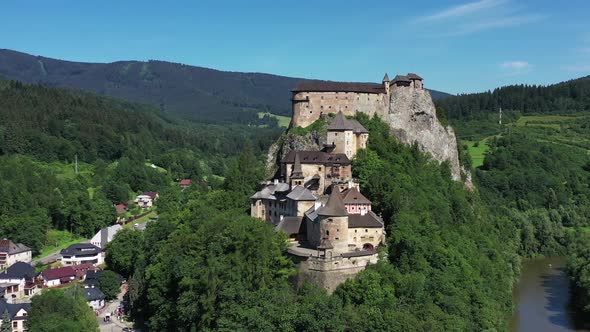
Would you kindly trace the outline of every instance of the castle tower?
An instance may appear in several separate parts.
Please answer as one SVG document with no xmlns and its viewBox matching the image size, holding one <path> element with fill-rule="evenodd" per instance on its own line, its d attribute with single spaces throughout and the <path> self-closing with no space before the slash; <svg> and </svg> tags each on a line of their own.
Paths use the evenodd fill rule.
<svg viewBox="0 0 590 332">
<path fill-rule="evenodd" d="M 317 249 L 330 250 L 337 254 L 348 252 L 348 215 L 339 190 L 337 186 L 332 186 L 332 191 L 325 206 L 317 210 L 317 214 L 319 219 L 320 243 Z"/>
<path fill-rule="evenodd" d="M 354 124 L 345 118 L 344 114 L 340 110 L 336 115 L 334 119 L 327 129 L 327 136 L 328 144 L 332 144 L 335 145 L 334 153 L 344 153 L 348 158 L 352 159 L 356 151 L 354 132 Z"/>
<path fill-rule="evenodd" d="M 301 164 L 299 153 L 296 152 L 292 171 L 290 176 L 290 180 L 291 188 L 295 188 L 294 187 L 299 185 L 303 186 L 304 184 L 304 177 Z"/>
<path fill-rule="evenodd" d="M 384 87 L 386 94 L 389 95 L 390 93 L 390 81 L 389 77 L 387 73 L 386 72 L 382 81 L 382 83 Z"/>
</svg>

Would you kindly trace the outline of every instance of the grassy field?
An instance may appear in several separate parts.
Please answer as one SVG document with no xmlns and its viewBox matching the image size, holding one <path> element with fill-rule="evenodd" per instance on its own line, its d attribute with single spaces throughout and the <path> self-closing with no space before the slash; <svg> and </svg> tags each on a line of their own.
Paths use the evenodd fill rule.
<svg viewBox="0 0 590 332">
<path fill-rule="evenodd" d="M 468 150 L 472 160 L 472 165 L 474 169 L 482 165 L 485 155 L 489 148 L 487 141 L 486 139 L 479 141 L 461 141 L 468 145 Z"/>
<path fill-rule="evenodd" d="M 47 162 L 35 161 L 35 164 L 40 167 L 48 170 L 58 178 L 63 179 L 71 179 L 76 176 L 75 171 L 75 163 L 52 162 L 48 163 Z M 80 175 L 91 175 L 94 171 L 94 166 L 90 164 L 79 162 L 78 165 L 78 171 Z"/>
<path fill-rule="evenodd" d="M 291 120 L 291 118 L 289 117 L 277 115 L 266 112 L 258 112 L 258 114 L 259 118 L 263 118 L 266 115 L 268 115 L 277 119 L 278 120 L 278 124 L 280 127 L 284 127 L 286 128 L 288 127 Z"/>
<path fill-rule="evenodd" d="M 86 240 L 83 238 L 73 234 L 67 231 L 53 230 L 49 230 L 47 233 L 47 237 L 46 244 L 41 251 L 34 259 L 35 260 L 42 258 L 50 254 L 55 251 L 63 249 L 73 244 Z"/>
</svg>

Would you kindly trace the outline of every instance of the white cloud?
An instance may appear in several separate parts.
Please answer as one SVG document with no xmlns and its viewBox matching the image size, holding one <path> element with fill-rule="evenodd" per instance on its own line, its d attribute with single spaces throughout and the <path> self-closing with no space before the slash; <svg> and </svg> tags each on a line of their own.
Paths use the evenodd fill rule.
<svg viewBox="0 0 590 332">
<path fill-rule="evenodd" d="M 521 70 L 526 69 L 531 67 L 533 66 L 529 63 L 525 61 L 509 61 L 501 64 L 500 67 L 506 69 L 512 69 Z"/>
<path fill-rule="evenodd" d="M 523 74 L 530 72 L 534 67 L 535 66 L 526 61 L 506 61 L 508 62 L 504 62 L 499 65 L 500 68 L 506 76 L 511 76 Z"/>
<path fill-rule="evenodd" d="M 505 0 L 479 0 L 481 1 L 472 2 L 452 7 L 431 15 L 425 16 L 418 18 L 418 21 L 424 22 L 431 21 L 435 21 L 466 16 L 472 14 L 496 7 L 507 1 Z"/>
<path fill-rule="evenodd" d="M 546 17 L 542 15 L 513 15 L 515 16 L 504 17 L 500 17 L 486 20 L 479 22 L 475 22 L 459 26 L 451 35 L 456 35 L 469 34 L 486 30 L 502 28 L 506 28 L 513 27 L 535 22 L 541 20 Z"/>
</svg>

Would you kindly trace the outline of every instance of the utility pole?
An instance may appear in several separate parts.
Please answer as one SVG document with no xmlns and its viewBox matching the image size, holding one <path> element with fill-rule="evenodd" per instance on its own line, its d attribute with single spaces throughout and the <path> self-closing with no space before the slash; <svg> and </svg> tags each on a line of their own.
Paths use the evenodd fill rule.
<svg viewBox="0 0 590 332">
<path fill-rule="evenodd" d="M 78 158 L 76 153 L 75 158 L 75 174 L 77 175 L 79 174 L 78 167 Z"/>
<path fill-rule="evenodd" d="M 501 127 L 502 123 L 502 109 L 500 106 L 499 113 L 499 124 Z"/>
</svg>

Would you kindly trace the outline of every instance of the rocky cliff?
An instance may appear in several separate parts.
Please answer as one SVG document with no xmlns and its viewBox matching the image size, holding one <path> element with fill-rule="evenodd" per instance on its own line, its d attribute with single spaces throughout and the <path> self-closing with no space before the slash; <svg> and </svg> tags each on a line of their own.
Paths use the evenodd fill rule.
<svg viewBox="0 0 590 332">
<path fill-rule="evenodd" d="M 396 88 L 391 90 L 389 112 L 384 120 L 388 122 L 392 130 L 392 134 L 402 142 L 408 144 L 412 144 L 416 142 L 422 150 L 431 154 L 433 158 L 441 162 L 445 161 L 449 162 L 452 174 L 454 180 L 461 180 L 461 167 L 459 161 L 456 136 L 453 130 L 450 126 L 444 127 L 437 118 L 435 106 L 430 95 L 427 90 L 422 90 L 402 88 Z"/>
<path fill-rule="evenodd" d="M 472 186 L 470 173 L 462 168 L 459 161 L 456 136 L 451 126 L 444 127 L 437 118 L 435 106 L 428 91 L 420 89 L 412 89 L 404 87 L 395 87 L 391 91 L 388 110 L 386 114 L 382 112 L 376 112 L 380 117 L 390 125 L 392 134 L 400 141 L 407 144 L 417 144 L 424 151 L 432 155 L 434 159 L 440 162 L 448 161 L 453 179 L 457 181 L 463 180 L 468 187 Z M 320 150 L 325 141 L 325 127 L 313 125 L 306 128 L 314 127 L 317 129 L 299 131 L 298 133 L 291 129 L 280 138 L 270 149 L 267 161 L 267 176 L 271 177 L 276 173 L 278 161 L 292 150 Z"/>
</svg>

